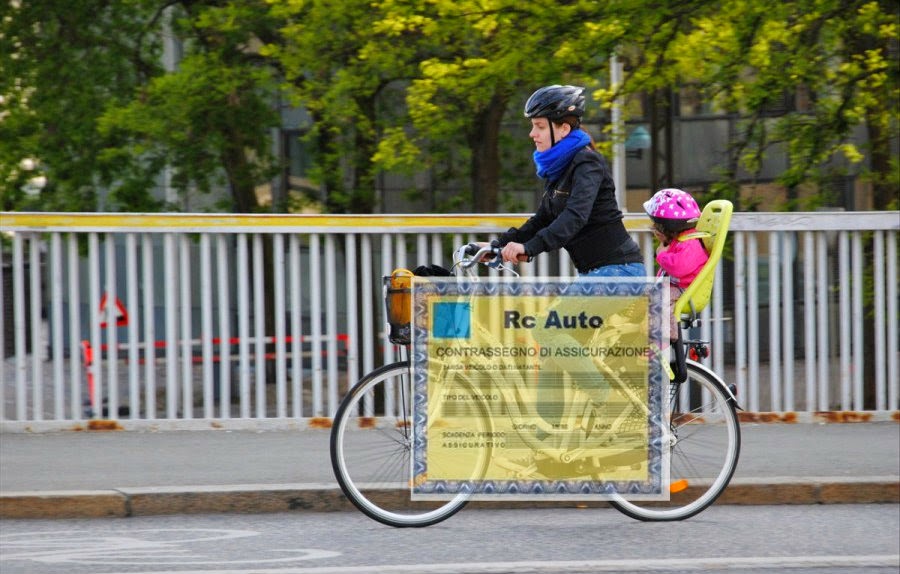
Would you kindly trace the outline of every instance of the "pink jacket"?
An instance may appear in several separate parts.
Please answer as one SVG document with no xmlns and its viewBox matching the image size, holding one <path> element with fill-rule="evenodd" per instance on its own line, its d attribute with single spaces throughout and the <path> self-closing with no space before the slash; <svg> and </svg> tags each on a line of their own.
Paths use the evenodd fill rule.
<svg viewBox="0 0 900 574">
<path fill-rule="evenodd" d="M 683 241 L 676 239 L 665 250 L 658 253 L 655 259 L 661 268 L 660 274 L 664 273 L 670 277 L 672 284 L 685 289 L 695 278 L 707 261 L 709 257 L 700 239 L 690 239 Z M 692 229 L 682 233 L 682 235 L 697 232 Z"/>
</svg>

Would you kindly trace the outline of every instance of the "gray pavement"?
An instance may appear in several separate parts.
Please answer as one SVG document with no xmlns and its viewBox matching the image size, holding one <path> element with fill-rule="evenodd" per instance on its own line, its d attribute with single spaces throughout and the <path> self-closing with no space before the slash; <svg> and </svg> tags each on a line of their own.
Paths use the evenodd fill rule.
<svg viewBox="0 0 900 574">
<path fill-rule="evenodd" d="M 258 512 L 300 510 L 351 510 L 333 479 L 328 450 L 329 430 L 304 429 L 296 430 L 80 431 L 0 434 L 0 518 L 118 516 L 212 512 Z M 718 504 L 900 503 L 900 425 L 896 422 L 861 423 L 742 423 L 742 451 L 736 475 Z"/>
</svg>

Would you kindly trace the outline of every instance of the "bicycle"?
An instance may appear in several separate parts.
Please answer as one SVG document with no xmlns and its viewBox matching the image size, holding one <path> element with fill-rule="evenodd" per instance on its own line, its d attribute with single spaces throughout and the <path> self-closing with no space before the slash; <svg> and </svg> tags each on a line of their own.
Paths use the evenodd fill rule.
<svg viewBox="0 0 900 574">
<path fill-rule="evenodd" d="M 448 500 L 413 501 L 410 496 L 413 400 L 410 361 L 402 360 L 377 369 L 364 377 L 347 393 L 336 414 L 331 436 L 332 469 L 343 492 L 360 511 L 378 522 L 397 527 L 423 527 L 445 520 L 463 508 L 472 498 L 472 491 L 461 491 Z M 729 387 L 714 373 L 696 361 L 709 353 L 706 342 L 683 340 L 680 328 L 673 350 L 675 355 L 669 386 L 669 413 L 665 438 L 671 462 L 670 499 L 666 501 L 627 500 L 618 496 L 609 501 L 610 505 L 632 518 L 649 521 L 683 520 L 701 512 L 715 501 L 727 486 L 736 468 L 740 449 L 740 432 L 736 413 L 737 405 L 733 387 Z M 698 310 L 705 305 L 703 290 L 711 286 L 711 269 L 676 303 L 674 311 L 681 315 L 683 329 L 696 324 Z M 577 449 L 535 449 L 535 459 L 521 466 L 518 472 L 534 471 L 535 463 L 582 465 L 581 471 L 589 475 L 597 469 L 585 464 L 591 457 L 573 454 Z M 457 275 L 468 273 L 486 256 L 498 252 L 487 247 L 477 250 L 464 245 L 455 255 Z M 472 479 L 482 476 L 491 456 L 490 449 L 481 449 L 479 458 L 468 463 Z M 710 234 L 714 244 L 710 246 L 713 268 L 720 257 L 725 233 Z M 481 410 L 469 419 L 484 425 L 491 423 L 484 403 L 474 402 L 469 408 Z M 385 412 L 375 413 L 373 394 L 384 395 Z M 462 376 L 454 379 L 474 392 L 480 391 Z M 408 333 L 396 333 L 396 341 L 408 344 Z M 583 405 L 574 403 L 569 409 L 577 413 Z M 690 304 L 699 291 L 698 305 Z M 724 223 L 718 226 L 727 228 L 728 209 Z M 491 429 L 486 425 L 483 430 L 490 437 Z M 512 473 L 518 471 L 507 464 Z"/>
</svg>

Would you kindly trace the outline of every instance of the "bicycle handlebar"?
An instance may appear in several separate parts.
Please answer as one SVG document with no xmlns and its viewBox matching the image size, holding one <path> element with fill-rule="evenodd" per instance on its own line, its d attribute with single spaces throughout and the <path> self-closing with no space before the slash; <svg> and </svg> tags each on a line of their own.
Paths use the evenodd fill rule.
<svg viewBox="0 0 900 574">
<path fill-rule="evenodd" d="M 461 247 L 458 252 L 461 256 L 458 259 L 458 265 L 464 269 L 468 269 L 474 266 L 483 260 L 486 256 L 490 256 L 489 259 L 496 259 L 500 258 L 501 247 L 493 245 L 488 245 L 482 246 L 475 243 L 470 243 Z"/>
<path fill-rule="evenodd" d="M 501 254 L 502 248 L 495 240 L 491 244 L 485 245 L 474 243 L 463 245 L 458 249 L 454 255 L 454 267 L 457 271 L 457 274 L 464 272 L 472 273 L 472 268 L 479 263 L 484 263 L 490 267 L 506 271 L 515 275 L 519 275 L 512 268 L 504 265 Z M 525 256 L 520 256 L 519 261 L 530 261 L 532 258 Z"/>
</svg>

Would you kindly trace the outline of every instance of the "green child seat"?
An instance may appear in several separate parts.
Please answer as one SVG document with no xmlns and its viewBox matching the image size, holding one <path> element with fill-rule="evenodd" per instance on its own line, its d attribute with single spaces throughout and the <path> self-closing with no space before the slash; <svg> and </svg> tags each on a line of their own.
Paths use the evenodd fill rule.
<svg viewBox="0 0 900 574">
<path fill-rule="evenodd" d="M 707 204 L 702 211 L 695 233 L 689 234 L 684 238 L 697 238 L 702 240 L 710 257 L 696 277 L 674 304 L 672 311 L 679 320 L 677 340 L 673 346 L 675 357 L 672 367 L 674 382 L 683 382 L 687 377 L 685 349 L 681 329 L 696 325 L 700 312 L 707 307 L 711 299 L 716 270 L 723 252 L 734 204 L 726 200 L 713 200 Z"/>
<path fill-rule="evenodd" d="M 696 277 L 676 302 L 673 308 L 673 313 L 683 322 L 693 323 L 697 316 L 709 303 L 712 293 L 716 268 L 722 255 L 733 209 L 732 202 L 725 200 L 713 200 L 706 205 L 696 226 L 696 233 L 688 235 L 687 238 L 698 238 L 702 240 L 710 258 Z"/>
</svg>

